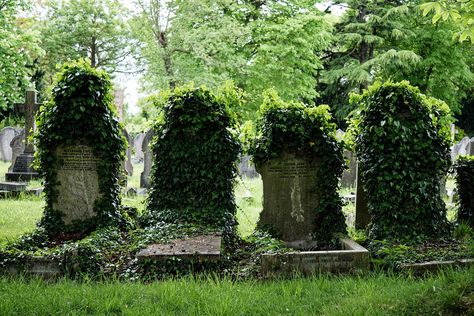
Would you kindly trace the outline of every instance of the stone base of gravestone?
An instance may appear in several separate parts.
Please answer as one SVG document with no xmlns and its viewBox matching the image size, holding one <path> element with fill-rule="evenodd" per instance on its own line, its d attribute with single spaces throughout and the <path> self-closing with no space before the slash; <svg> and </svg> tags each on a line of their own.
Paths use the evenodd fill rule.
<svg viewBox="0 0 474 316">
<path fill-rule="evenodd" d="M 173 240 L 165 244 L 153 244 L 142 250 L 137 253 L 136 256 L 139 260 L 149 259 L 158 260 L 164 260 L 172 258 L 177 258 L 191 260 L 196 260 L 200 262 L 205 261 L 218 261 L 220 258 L 220 253 L 222 241 L 221 234 L 216 233 L 181 239 Z"/>
<path fill-rule="evenodd" d="M 277 233 L 278 237 L 282 239 L 290 247 L 300 249 L 313 248 L 318 246 L 316 241 L 312 240 L 312 233 L 316 230 L 315 213 L 315 209 L 319 202 L 319 198 L 316 187 L 315 180 L 317 176 L 319 165 L 317 159 L 310 159 L 295 153 L 283 153 L 278 158 L 273 159 L 262 165 L 257 166 L 257 171 L 261 174 L 263 182 L 263 210 L 260 216 L 258 226 Z"/>
<path fill-rule="evenodd" d="M 58 192 L 57 199 L 53 204 L 53 209 L 63 213 L 62 221 L 67 225 L 73 224 L 76 221 L 83 221 L 95 217 L 94 205 L 96 200 L 100 197 L 99 188 L 99 182 L 97 169 L 99 158 L 94 155 L 91 147 L 81 144 L 70 146 L 59 146 L 56 150 L 56 155 L 60 166 L 57 171 Z"/>
<path fill-rule="evenodd" d="M 264 254 L 261 258 L 261 271 L 264 277 L 282 277 L 280 276 L 290 277 L 296 274 L 302 274 L 307 276 L 322 273 L 354 273 L 367 271 L 369 268 L 369 255 L 368 250 L 353 241 L 349 239 L 341 239 L 341 250 L 321 251 L 310 251 L 294 252 L 275 254 Z"/>
<path fill-rule="evenodd" d="M 12 171 L 6 173 L 5 177 L 7 181 L 28 181 L 39 178 L 38 172 L 36 172 L 32 166 L 34 159 L 34 153 L 24 153 L 16 157 L 13 167 Z"/>
</svg>

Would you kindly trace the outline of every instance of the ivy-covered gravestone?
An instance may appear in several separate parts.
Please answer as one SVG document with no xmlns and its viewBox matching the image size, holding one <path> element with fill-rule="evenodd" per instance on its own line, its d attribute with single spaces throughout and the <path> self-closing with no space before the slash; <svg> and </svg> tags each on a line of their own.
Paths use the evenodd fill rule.
<svg viewBox="0 0 474 316">
<path fill-rule="evenodd" d="M 309 107 L 295 103 L 283 103 L 275 93 L 269 93 L 265 98 L 257 131 L 257 137 L 253 151 L 254 160 L 263 181 L 264 203 L 258 226 L 280 238 L 289 246 L 300 249 L 325 247 L 336 242 L 336 234 L 345 232 L 345 221 L 342 211 L 342 203 L 338 193 L 339 180 L 342 174 L 344 161 L 341 149 L 335 135 L 335 126 L 329 122 L 331 117 L 327 106 Z"/>
<path fill-rule="evenodd" d="M 200 225 L 226 231 L 235 226 L 235 219 L 236 207 L 234 199 L 234 180 L 237 173 L 236 164 L 240 150 L 240 146 L 230 129 L 233 123 L 232 118 L 223 103 L 209 91 L 204 88 L 195 89 L 191 88 L 177 88 L 172 93 L 163 109 L 163 119 L 158 121 L 154 128 L 154 138 L 152 143 L 153 161 L 151 176 L 151 188 L 148 199 L 148 213 L 146 217 L 145 224 L 161 221 L 172 223 L 183 223 Z"/>
<path fill-rule="evenodd" d="M 92 68 L 85 60 L 64 65 L 52 90 L 52 100 L 43 106 L 39 120 L 38 153 L 41 174 L 45 181 L 46 208 L 39 225 L 47 230 L 47 234 L 55 236 L 82 235 L 102 226 L 117 225 L 124 222 L 120 209 L 119 182 L 121 163 L 124 156 L 125 142 L 122 136 L 121 128 L 112 105 L 111 85 L 107 73 Z"/>
<path fill-rule="evenodd" d="M 456 177 L 456 183 L 457 189 L 459 193 L 459 200 L 458 204 L 459 206 L 457 219 L 458 223 L 464 223 L 468 225 L 474 229 L 474 156 L 460 156 L 457 161 L 455 165 Z"/>
<path fill-rule="evenodd" d="M 358 159 L 363 167 L 359 171 L 372 221 L 369 227 L 371 239 L 384 239 L 418 241 L 446 237 L 450 227 L 446 217 L 446 207 L 440 195 L 440 179 L 447 174 L 451 161 L 449 148 L 451 115 L 449 108 L 444 102 L 422 95 L 417 88 L 410 86 L 407 82 L 395 83 L 388 82 L 384 84 L 376 83 L 361 95 L 355 95 L 351 101 L 360 107 L 353 117 L 350 130 L 356 135 L 355 142 Z"/>
</svg>

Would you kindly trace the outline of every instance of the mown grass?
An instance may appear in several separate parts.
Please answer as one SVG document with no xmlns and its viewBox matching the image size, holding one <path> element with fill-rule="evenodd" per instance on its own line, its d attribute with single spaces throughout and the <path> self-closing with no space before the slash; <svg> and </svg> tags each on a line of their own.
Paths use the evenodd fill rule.
<svg viewBox="0 0 474 316">
<path fill-rule="evenodd" d="M 148 284 L 119 282 L 81 283 L 65 280 L 53 283 L 37 280 L 9 279 L 0 279 L 0 315 L 89 315 L 93 314 L 108 315 L 438 315 L 449 314 L 468 315 L 474 311 L 474 269 L 456 272 L 451 271 L 424 279 L 378 274 L 361 277 L 335 277 L 321 276 L 307 279 L 297 278 L 291 280 L 234 282 L 228 279 L 206 278 L 188 278 L 158 282 Z"/>
</svg>

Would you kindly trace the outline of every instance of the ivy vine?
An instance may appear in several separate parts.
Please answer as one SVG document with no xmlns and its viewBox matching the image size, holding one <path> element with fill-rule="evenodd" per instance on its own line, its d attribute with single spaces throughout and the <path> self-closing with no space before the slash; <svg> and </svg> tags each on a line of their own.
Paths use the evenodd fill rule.
<svg viewBox="0 0 474 316">
<path fill-rule="evenodd" d="M 317 177 L 313 179 L 316 192 L 320 197 L 318 205 L 314 209 L 314 220 L 317 224 L 315 230 L 312 235 L 315 240 L 327 243 L 333 243 L 336 234 L 346 232 L 345 218 L 342 212 L 342 201 L 338 193 L 339 185 L 339 179 L 342 175 L 344 163 L 341 144 L 336 140 L 336 125 L 330 122 L 332 118 L 327 105 L 323 105 L 316 107 L 309 107 L 297 102 L 285 102 L 281 100 L 275 91 L 271 90 L 265 94 L 263 103 L 260 110 L 256 131 L 256 138 L 250 151 L 257 166 L 271 160 L 277 158 L 284 152 L 294 152 L 299 156 L 318 160 L 320 167 L 317 172 Z"/>
<path fill-rule="evenodd" d="M 232 231 L 236 223 L 235 217 L 236 211 L 233 188 L 235 177 L 237 173 L 236 164 L 240 150 L 240 145 L 231 129 L 235 125 L 235 120 L 222 101 L 205 88 L 179 87 L 172 92 L 163 108 L 163 115 L 154 126 L 155 136 L 152 142 L 152 148 L 154 160 L 151 175 L 152 186 L 147 202 L 147 212 L 142 223 L 149 225 L 158 221 L 190 223 Z"/>
<path fill-rule="evenodd" d="M 46 203 L 44 214 L 38 225 L 46 230 L 49 235 L 55 235 L 74 232 L 87 233 L 98 227 L 113 225 L 126 224 L 125 217 L 122 213 L 120 205 L 120 190 L 119 183 L 121 162 L 124 158 L 126 140 L 122 136 L 122 129 L 113 106 L 113 99 L 109 76 L 103 71 L 92 68 L 88 61 L 81 60 L 65 64 L 57 77 L 52 89 L 52 99 L 41 108 L 38 121 L 37 146 L 37 161 L 39 165 L 40 174 L 44 179 L 44 188 Z M 99 197 L 94 204 L 95 217 L 85 221 L 65 225 L 62 219 L 63 214 L 60 210 L 53 207 L 58 197 L 58 186 L 57 171 L 61 163 L 56 156 L 56 150 L 59 145 L 68 146 L 82 144 L 90 146 L 96 156 L 101 158 L 98 164 Z"/>
<path fill-rule="evenodd" d="M 408 82 L 392 83 L 375 83 L 361 95 L 352 95 L 351 102 L 359 107 L 351 118 L 349 132 L 354 137 L 360 173 L 368 203 L 369 212 L 372 217 L 369 235 L 372 239 L 418 240 L 442 238 L 448 234 L 450 227 L 446 217 L 446 207 L 440 195 L 440 180 L 446 175 L 451 163 L 449 147 L 450 143 L 450 135 L 449 124 L 453 121 L 449 108 L 444 102 L 422 95 L 417 88 L 410 86 Z"/>
<path fill-rule="evenodd" d="M 460 156 L 456 162 L 454 168 L 456 172 L 456 186 L 459 194 L 458 211 L 458 222 L 467 224 L 474 228 L 474 156 Z"/>
</svg>

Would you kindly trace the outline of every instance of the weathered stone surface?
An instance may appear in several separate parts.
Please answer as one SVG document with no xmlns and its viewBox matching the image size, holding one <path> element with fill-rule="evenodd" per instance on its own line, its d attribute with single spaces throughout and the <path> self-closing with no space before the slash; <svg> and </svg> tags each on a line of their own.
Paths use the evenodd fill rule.
<svg viewBox="0 0 474 316">
<path fill-rule="evenodd" d="M 367 201 L 361 178 L 359 175 L 359 163 L 357 166 L 356 189 L 356 196 L 355 200 L 356 206 L 355 229 L 365 229 L 369 224 L 371 220 L 371 217 L 369 213 Z"/>
<path fill-rule="evenodd" d="M 55 203 L 53 203 L 53 209 L 61 212 L 63 215 L 62 219 L 67 226 L 75 221 L 83 221 L 95 217 L 94 204 L 99 197 L 99 182 L 97 170 L 99 158 L 94 155 L 91 147 L 80 144 L 71 146 L 66 146 L 60 145 L 56 150 L 56 155 L 60 162 L 60 166 L 57 172 L 57 179 L 59 184 L 57 188 L 59 194 Z"/>
<path fill-rule="evenodd" d="M 220 252 L 222 239 L 220 234 L 214 234 L 202 235 L 185 239 L 177 239 L 165 244 L 153 244 L 137 253 L 136 257 L 141 260 L 146 259 L 163 260 L 168 259 L 171 257 L 177 257 L 187 259 L 194 259 L 200 261 L 216 261 L 220 259 Z"/>
<path fill-rule="evenodd" d="M 472 138 L 471 138 L 466 148 L 466 154 L 469 155 L 474 156 L 474 137 Z"/>
<path fill-rule="evenodd" d="M 20 130 L 16 129 L 12 127 L 4 127 L 0 132 L 0 159 L 4 161 L 11 161 L 12 159 L 12 149 L 10 145 L 10 144 L 14 137 L 20 134 Z"/>
<path fill-rule="evenodd" d="M 239 174 L 244 177 L 253 178 L 258 177 L 258 174 L 254 166 L 251 161 L 251 157 L 247 155 L 241 157 L 239 162 L 238 165 Z"/>
<path fill-rule="evenodd" d="M 145 188 L 151 188 L 150 177 L 153 160 L 152 162 L 152 152 L 150 147 L 150 143 L 154 135 L 154 133 L 153 128 L 146 133 L 146 134 L 143 140 L 142 145 L 142 150 L 144 154 L 144 168 L 142 174 L 141 172 L 140 181 L 140 187 Z"/>
<path fill-rule="evenodd" d="M 261 269 L 262 273 L 265 277 L 284 276 L 290 276 L 295 273 L 299 273 L 307 276 L 309 275 L 328 272 L 333 273 L 345 273 L 360 272 L 368 270 L 369 266 L 369 259 L 367 250 L 355 242 L 349 239 L 341 239 L 341 250 L 327 251 L 314 251 L 292 252 L 280 254 L 263 254 L 261 260 Z"/>
<path fill-rule="evenodd" d="M 351 188 L 356 186 L 356 185 L 357 163 L 355 154 L 351 152 L 346 150 L 345 152 L 344 150 L 344 159 L 349 162 L 348 163 L 348 169 L 345 169 L 342 176 L 341 181 L 341 186 L 344 188 Z"/>
<path fill-rule="evenodd" d="M 142 147 L 143 141 L 146 135 L 146 133 L 139 133 L 135 138 L 133 142 L 134 151 L 135 151 L 134 157 L 136 162 L 143 162 L 144 157 L 144 153 L 142 149 Z"/>
<path fill-rule="evenodd" d="M 0 190 L 8 191 L 12 191 L 19 192 L 23 191 L 26 189 L 27 183 L 15 182 L 0 182 Z"/>
<path fill-rule="evenodd" d="M 19 156 L 24 152 L 25 146 L 24 142 L 25 138 L 25 134 L 24 130 L 21 130 L 19 134 L 13 138 L 11 142 L 10 141 L 10 146 L 12 150 L 12 163 L 8 169 L 8 172 L 12 172 L 17 158 Z"/>
<path fill-rule="evenodd" d="M 133 142 L 133 138 L 131 137 L 126 129 L 123 129 L 122 132 L 123 136 L 126 138 L 128 145 L 126 150 L 125 161 L 123 161 L 123 167 L 129 176 L 133 176 L 132 154 Z"/>
<path fill-rule="evenodd" d="M 61 266 L 58 261 L 44 257 L 37 256 L 33 257 L 26 258 L 20 267 L 14 264 L 9 264 L 6 268 L 2 269 L 4 273 L 16 275 L 19 274 L 24 274 L 32 276 L 39 277 L 45 279 L 54 279 L 59 277 L 63 275 L 63 270 L 62 272 Z"/>
<path fill-rule="evenodd" d="M 316 191 L 314 179 L 317 177 L 318 163 L 316 159 L 311 160 L 295 153 L 283 153 L 277 158 L 269 161 L 261 166 L 257 166 L 257 171 L 261 174 L 263 182 L 263 210 L 260 216 L 258 225 L 262 227 L 266 226 L 271 229 L 276 229 L 282 240 L 286 242 L 288 246 L 295 248 L 310 248 L 316 246 L 311 235 L 315 230 L 317 223 L 315 223 L 315 209 L 319 202 L 319 197 Z"/>
<path fill-rule="evenodd" d="M 403 270 L 410 270 L 417 274 L 422 274 L 428 272 L 435 272 L 445 268 L 461 267 L 465 267 L 474 266 L 474 259 L 458 259 L 460 260 L 440 261 L 434 261 L 418 263 L 404 264 L 399 267 Z"/>
</svg>

